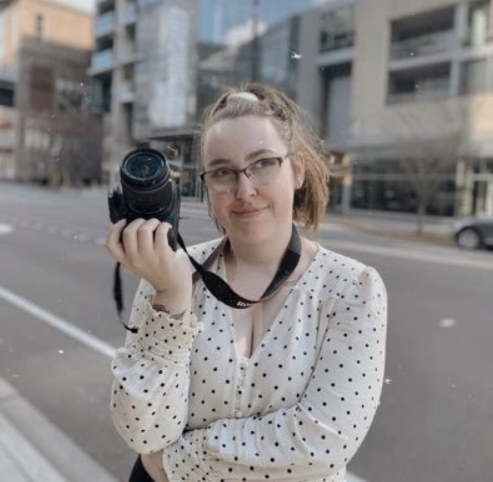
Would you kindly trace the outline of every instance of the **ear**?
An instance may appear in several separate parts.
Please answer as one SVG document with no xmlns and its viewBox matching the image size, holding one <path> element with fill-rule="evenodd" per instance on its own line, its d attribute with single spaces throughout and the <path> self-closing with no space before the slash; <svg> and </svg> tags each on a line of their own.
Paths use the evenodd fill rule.
<svg viewBox="0 0 493 482">
<path fill-rule="evenodd" d="M 305 175 L 305 158 L 302 152 L 298 151 L 294 160 L 294 164 L 293 165 L 294 169 L 295 181 L 295 185 L 296 189 L 300 189 L 304 183 Z"/>
</svg>

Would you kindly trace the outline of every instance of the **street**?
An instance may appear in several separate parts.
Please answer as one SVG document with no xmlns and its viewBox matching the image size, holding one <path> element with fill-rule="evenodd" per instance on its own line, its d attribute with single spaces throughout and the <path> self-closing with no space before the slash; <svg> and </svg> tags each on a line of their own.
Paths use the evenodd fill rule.
<svg viewBox="0 0 493 482">
<path fill-rule="evenodd" d="M 381 404 L 370 433 L 349 466 L 350 471 L 370 482 L 491 481 L 491 453 L 493 449 L 493 377 L 491 373 L 493 329 L 493 252 L 462 252 L 453 246 L 440 246 L 369 235 L 332 223 L 329 215 L 326 223 L 314 237 L 324 246 L 373 266 L 380 272 L 387 286 L 389 302 L 386 378 Z M 36 406 L 78 445 L 122 481 L 126 481 L 135 456 L 119 438 L 109 418 L 108 403 L 111 380 L 108 355 L 123 342 L 125 331 L 118 320 L 112 295 L 113 262 L 102 246 L 109 223 L 104 192 L 68 190 L 57 192 L 24 186 L 2 185 L 0 189 L 0 375 Z M 181 233 L 188 245 L 219 236 L 202 205 L 188 203 L 182 207 Z M 125 308 L 130 306 L 137 281 L 130 273 L 123 271 Z M 58 327 L 55 320 L 61 320 L 75 329 Z"/>
</svg>

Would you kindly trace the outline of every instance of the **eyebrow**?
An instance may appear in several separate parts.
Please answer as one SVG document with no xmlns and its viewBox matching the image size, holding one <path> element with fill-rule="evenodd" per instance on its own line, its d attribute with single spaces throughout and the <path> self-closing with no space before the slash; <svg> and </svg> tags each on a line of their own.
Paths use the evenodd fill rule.
<svg viewBox="0 0 493 482">
<path fill-rule="evenodd" d="M 263 154 L 269 154 L 276 155 L 276 154 L 273 150 L 269 149 L 262 148 L 252 152 L 247 155 L 245 160 L 249 161 Z M 227 159 L 219 158 L 218 158 L 211 160 L 208 164 L 208 169 L 209 169 L 217 165 L 226 164 L 231 164 L 231 160 Z"/>
</svg>

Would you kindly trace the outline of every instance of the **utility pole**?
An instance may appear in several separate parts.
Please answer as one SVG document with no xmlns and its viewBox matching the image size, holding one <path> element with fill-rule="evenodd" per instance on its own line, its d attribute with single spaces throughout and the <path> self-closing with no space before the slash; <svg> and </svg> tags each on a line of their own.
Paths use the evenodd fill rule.
<svg viewBox="0 0 493 482">
<path fill-rule="evenodd" d="M 260 0 L 253 0 L 253 12 L 252 31 L 253 37 L 251 45 L 251 81 L 255 82 L 259 81 L 259 53 L 258 30 L 259 4 Z"/>
</svg>

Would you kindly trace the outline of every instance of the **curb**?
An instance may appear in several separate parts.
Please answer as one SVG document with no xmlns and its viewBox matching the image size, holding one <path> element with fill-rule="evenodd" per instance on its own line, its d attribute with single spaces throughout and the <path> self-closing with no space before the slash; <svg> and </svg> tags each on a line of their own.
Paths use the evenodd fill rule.
<svg viewBox="0 0 493 482">
<path fill-rule="evenodd" d="M 441 235 L 428 233 L 420 233 L 393 230 L 379 229 L 372 228 L 362 224 L 348 220 L 343 220 L 332 217 L 331 222 L 369 234 L 380 236 L 419 242 L 441 244 L 439 245 L 455 246 L 455 242 L 452 236 Z"/>
<path fill-rule="evenodd" d="M 86 482 L 90 481 L 107 482 L 119 482 L 113 476 L 87 454 L 14 389 L 10 384 L 0 377 L 0 458 L 3 452 L 9 459 L 9 465 L 18 474 L 23 474 L 22 481 L 62 482 Z M 15 478 L 12 482 L 18 482 Z"/>
</svg>

